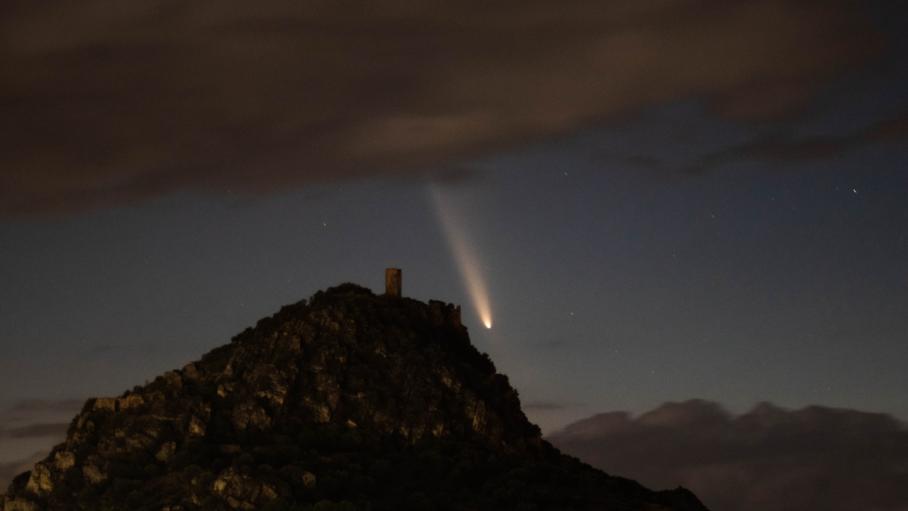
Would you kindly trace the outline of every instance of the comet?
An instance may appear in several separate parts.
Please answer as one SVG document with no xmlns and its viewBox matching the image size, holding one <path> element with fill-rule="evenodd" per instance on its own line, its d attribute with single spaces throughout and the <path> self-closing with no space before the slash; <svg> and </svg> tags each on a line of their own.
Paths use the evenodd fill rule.
<svg viewBox="0 0 908 511">
<path fill-rule="evenodd" d="M 465 284 L 475 310 L 486 329 L 492 329 L 492 314 L 489 295 L 476 255 L 457 214 L 438 188 L 433 185 L 430 189 L 432 200 L 446 239 Z"/>
</svg>

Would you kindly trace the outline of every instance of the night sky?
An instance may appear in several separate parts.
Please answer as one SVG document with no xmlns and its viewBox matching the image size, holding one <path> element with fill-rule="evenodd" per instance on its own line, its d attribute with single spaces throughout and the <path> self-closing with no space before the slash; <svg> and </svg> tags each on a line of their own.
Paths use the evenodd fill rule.
<svg viewBox="0 0 908 511">
<path fill-rule="evenodd" d="M 61 4 L 11 0 L 0 6 L 0 281 L 0 410 L 117 393 L 191 361 L 288 303 L 348 280 L 381 291 L 384 267 L 402 267 L 406 296 L 460 303 L 474 344 L 488 353 L 518 390 L 527 414 L 547 431 L 604 410 L 642 412 L 667 401 L 704 398 L 743 412 L 762 400 L 790 408 L 814 404 L 881 412 L 908 420 L 908 40 L 899 2 L 694 0 L 591 3 L 503 2 L 491 11 L 485 3 L 397 3 L 367 7 L 339 2 L 210 2 L 92 1 Z M 487 292 L 493 327 L 483 327 L 465 270 L 478 276 Z M 29 454 L 7 445 L 0 462 Z"/>
</svg>

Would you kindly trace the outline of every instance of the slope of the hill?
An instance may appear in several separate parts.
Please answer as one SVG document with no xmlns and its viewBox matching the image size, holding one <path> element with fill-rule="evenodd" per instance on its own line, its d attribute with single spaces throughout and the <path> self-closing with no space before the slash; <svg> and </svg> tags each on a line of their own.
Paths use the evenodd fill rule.
<svg viewBox="0 0 908 511">
<path fill-rule="evenodd" d="M 439 509 L 462 510 L 515 509 L 702 510 L 697 498 L 683 489 L 655 493 L 630 480 L 609 476 L 554 450 L 522 413 L 517 394 L 488 358 L 474 348 L 452 305 L 375 295 L 367 289 L 348 284 L 317 293 L 309 300 L 285 307 L 197 361 L 116 397 L 89 400 L 71 424 L 65 442 L 55 447 L 47 458 L 13 481 L 1 507 L 3 511 L 72 510 L 222 510 Z"/>
</svg>

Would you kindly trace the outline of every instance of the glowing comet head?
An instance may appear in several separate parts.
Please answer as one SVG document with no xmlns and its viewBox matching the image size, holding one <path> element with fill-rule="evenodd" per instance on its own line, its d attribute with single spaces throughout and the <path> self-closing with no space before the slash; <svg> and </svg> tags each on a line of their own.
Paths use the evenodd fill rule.
<svg viewBox="0 0 908 511">
<path fill-rule="evenodd" d="M 438 215 L 448 242 L 452 250 L 459 269 L 465 281 L 467 290 L 482 324 L 488 329 L 492 329 L 492 316 L 489 295 L 477 261 L 471 245 L 467 240 L 464 230 L 436 187 L 432 187 L 432 194 Z"/>
</svg>

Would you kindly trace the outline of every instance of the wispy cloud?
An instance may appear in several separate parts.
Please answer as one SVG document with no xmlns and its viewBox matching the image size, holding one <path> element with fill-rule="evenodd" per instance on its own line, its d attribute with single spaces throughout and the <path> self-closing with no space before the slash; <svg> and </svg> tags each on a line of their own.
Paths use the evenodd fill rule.
<svg viewBox="0 0 908 511">
<path fill-rule="evenodd" d="M 31 415 L 39 413 L 73 413 L 79 411 L 84 403 L 84 399 L 45 400 L 41 399 L 30 399 L 18 401 L 7 410 L 7 414 L 14 417 L 25 415 Z"/>
<path fill-rule="evenodd" d="M 555 401 L 537 400 L 539 401 L 530 401 L 522 405 L 524 410 L 531 411 L 557 411 L 584 406 L 578 403 Z"/>
<path fill-rule="evenodd" d="M 66 433 L 69 423 L 67 422 L 61 422 L 59 423 L 38 423 L 4 430 L 0 430 L 0 436 L 6 436 L 14 439 L 35 438 L 49 437 L 62 438 Z"/>
<path fill-rule="evenodd" d="M 787 135 L 775 135 L 761 137 L 743 144 L 735 145 L 704 155 L 691 165 L 683 169 L 685 173 L 696 174 L 717 170 L 728 164 L 743 161 L 764 161 L 780 163 L 794 163 L 835 158 L 857 149 L 879 143 L 894 143 L 908 141 L 908 112 L 901 115 L 879 121 L 853 132 L 841 135 L 802 137 Z"/>
<path fill-rule="evenodd" d="M 0 497 L 6 492 L 8 486 L 16 476 L 26 471 L 30 470 L 33 465 L 42 459 L 47 455 L 47 451 L 39 451 L 34 453 L 30 456 L 16 461 L 0 463 Z"/>
<path fill-rule="evenodd" d="M 51 447 L 64 439 L 70 421 L 81 409 L 84 401 L 75 399 L 53 400 L 30 399 L 17 402 L 5 410 L 0 410 L 0 492 L 4 491 L 7 484 L 17 474 L 30 469 L 34 462 L 47 454 Z"/>
</svg>

